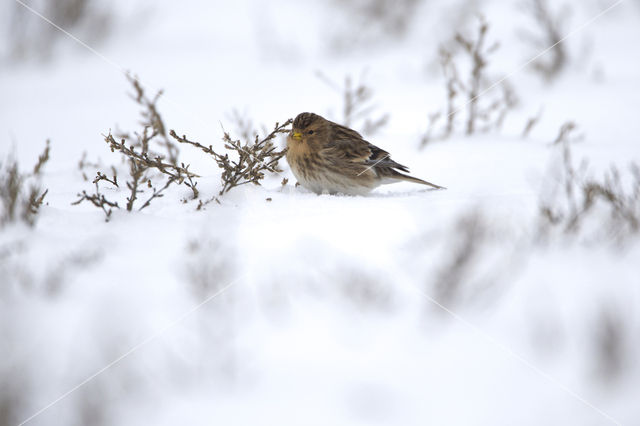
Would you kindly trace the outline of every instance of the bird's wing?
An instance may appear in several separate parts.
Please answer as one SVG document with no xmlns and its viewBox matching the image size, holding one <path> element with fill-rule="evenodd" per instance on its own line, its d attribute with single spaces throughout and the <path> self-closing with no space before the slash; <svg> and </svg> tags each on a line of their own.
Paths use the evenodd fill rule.
<svg viewBox="0 0 640 426">
<path fill-rule="evenodd" d="M 397 169 L 408 172 L 408 168 L 392 160 L 389 153 L 363 139 L 359 133 L 349 128 L 333 123 L 331 136 L 323 151 L 327 157 L 340 161 L 346 161 L 350 163 L 363 165 L 369 167 L 388 167 Z"/>
</svg>

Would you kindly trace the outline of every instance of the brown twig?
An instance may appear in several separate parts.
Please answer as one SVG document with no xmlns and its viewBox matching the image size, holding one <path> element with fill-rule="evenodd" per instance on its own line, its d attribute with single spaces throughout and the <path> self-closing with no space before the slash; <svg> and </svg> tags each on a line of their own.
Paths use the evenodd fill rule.
<svg viewBox="0 0 640 426">
<path fill-rule="evenodd" d="M 180 143 L 189 144 L 212 156 L 222 171 L 222 180 L 223 186 L 218 195 L 222 195 L 235 187 L 249 183 L 258 184 L 264 178 L 265 172 L 278 173 L 282 171 L 278 168 L 278 161 L 286 154 L 286 150 L 278 151 L 276 146 L 271 141 L 280 133 L 288 132 L 287 128 L 292 122 L 291 118 L 282 124 L 276 123 L 273 130 L 266 136 L 261 139 L 256 135 L 254 142 L 250 143 L 232 139 L 227 131 L 223 133 L 224 148 L 237 154 L 237 160 L 231 159 L 227 152 L 223 155 L 216 152 L 211 145 L 206 146 L 198 142 L 189 140 L 185 135 L 179 137 L 173 129 L 168 134 Z"/>
<path fill-rule="evenodd" d="M 33 175 L 40 175 L 42 167 L 47 163 L 50 157 L 50 140 L 47 139 L 45 148 L 43 152 L 38 158 L 38 160 L 33 170 Z"/>
<path fill-rule="evenodd" d="M 562 41 L 564 32 L 562 28 L 562 24 L 564 16 L 560 14 L 554 15 L 549 7 L 546 0 L 528 0 L 523 3 L 525 11 L 529 14 L 537 25 L 541 34 L 537 36 L 528 32 L 522 32 L 521 36 L 531 44 L 537 51 L 552 46 L 549 52 L 543 57 L 534 62 L 533 67 L 545 80 L 549 81 L 556 77 L 568 64 L 568 56 L 565 45 Z"/>
<path fill-rule="evenodd" d="M 34 225 L 40 208 L 49 190 L 42 190 L 38 182 L 44 166 L 49 161 L 50 143 L 47 139 L 43 153 L 39 156 L 38 160 L 31 173 L 22 173 L 20 172 L 17 160 L 9 158 L 6 166 L 0 162 L 0 227 L 15 220 L 20 219 L 30 226 Z M 28 183 L 28 191 L 26 188 Z"/>
<path fill-rule="evenodd" d="M 97 173 L 96 178 L 91 182 L 95 184 L 100 181 L 103 180 L 115 186 L 115 187 L 119 187 L 118 183 L 117 182 L 117 176 L 114 172 L 113 177 L 114 178 L 109 179 L 107 175 L 99 171 L 95 172 Z"/>
<path fill-rule="evenodd" d="M 371 117 L 376 108 L 373 102 L 374 92 L 372 88 L 364 82 L 364 73 L 358 82 L 354 84 L 351 75 L 345 76 L 344 84 L 341 86 L 330 79 L 319 71 L 316 74 L 318 78 L 334 90 L 341 92 L 343 100 L 341 124 L 350 127 L 358 127 L 365 135 L 372 136 L 388 123 L 389 118 L 389 114 L 385 113 L 376 117 Z"/>
<path fill-rule="evenodd" d="M 100 193 L 98 183 L 95 183 L 95 194 L 89 194 L 84 190 L 78 194 L 79 199 L 71 203 L 73 205 L 77 205 L 84 201 L 87 201 L 93 204 L 93 205 L 102 209 L 105 215 L 105 221 L 108 222 L 111 216 L 113 208 L 120 208 L 117 202 L 113 202 L 107 199 L 104 195 Z"/>
<path fill-rule="evenodd" d="M 501 92 L 499 97 L 494 96 L 485 102 L 480 102 L 486 88 L 488 79 L 486 70 L 489 62 L 489 57 L 500 45 L 496 42 L 487 47 L 487 37 L 489 25 L 485 19 L 481 17 L 476 37 L 471 39 L 458 32 L 454 38 L 454 45 L 449 47 L 441 47 L 439 51 L 440 63 L 445 79 L 447 102 L 444 109 L 445 125 L 439 138 L 445 139 L 451 136 L 455 130 L 457 117 L 463 108 L 456 105 L 458 97 L 463 96 L 466 109 L 465 128 L 465 134 L 471 135 L 479 131 L 487 131 L 501 128 L 508 113 L 518 103 L 513 87 L 505 80 L 500 84 Z M 468 77 L 464 78 L 459 73 L 454 52 L 456 46 L 460 48 L 470 63 L 470 72 Z M 429 121 L 426 133 L 421 139 L 421 147 L 433 138 L 433 128 L 436 120 L 440 118 L 441 111 L 429 115 Z"/>
<path fill-rule="evenodd" d="M 157 136 L 159 137 L 158 144 L 166 149 L 168 162 L 177 166 L 179 151 L 177 147 L 167 136 L 165 124 L 157 108 L 157 102 L 163 93 L 163 90 L 158 91 L 153 98 L 149 98 L 146 93 L 138 78 L 127 73 L 127 78 L 131 84 L 135 92 L 132 99 L 142 107 L 141 113 L 142 119 L 141 123 L 145 130 L 145 137 L 141 138 L 140 143 L 142 146 L 142 151 L 146 153 L 149 148 L 148 144 L 149 140 Z M 152 134 L 147 137 L 146 132 L 147 127 L 152 129 Z"/>
</svg>

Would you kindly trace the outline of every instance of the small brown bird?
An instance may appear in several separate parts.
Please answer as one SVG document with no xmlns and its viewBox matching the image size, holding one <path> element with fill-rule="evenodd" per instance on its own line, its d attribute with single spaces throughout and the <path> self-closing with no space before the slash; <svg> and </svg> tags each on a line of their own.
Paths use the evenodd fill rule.
<svg viewBox="0 0 640 426">
<path fill-rule="evenodd" d="M 409 172 L 408 168 L 392 160 L 387 152 L 368 142 L 356 131 L 328 120 L 314 113 L 304 112 L 296 117 L 287 139 L 288 150 L 286 156 L 288 162 L 295 177 L 302 186 L 318 194 L 327 192 L 331 194 L 341 193 L 351 195 L 363 195 L 382 184 L 406 181 L 427 185 L 437 189 L 445 188 L 399 172 Z"/>
</svg>

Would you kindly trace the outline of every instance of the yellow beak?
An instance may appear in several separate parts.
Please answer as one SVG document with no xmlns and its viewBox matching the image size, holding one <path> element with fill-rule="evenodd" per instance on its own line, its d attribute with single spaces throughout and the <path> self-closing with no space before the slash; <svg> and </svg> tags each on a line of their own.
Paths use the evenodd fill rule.
<svg viewBox="0 0 640 426">
<path fill-rule="evenodd" d="M 302 133 L 298 132 L 292 132 L 292 138 L 297 140 L 301 140 L 302 138 Z"/>
</svg>

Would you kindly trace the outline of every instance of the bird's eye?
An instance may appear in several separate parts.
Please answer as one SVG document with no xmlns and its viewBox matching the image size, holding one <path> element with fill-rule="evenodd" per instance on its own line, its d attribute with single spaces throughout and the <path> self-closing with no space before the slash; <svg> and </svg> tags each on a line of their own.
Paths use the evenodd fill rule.
<svg viewBox="0 0 640 426">
<path fill-rule="evenodd" d="M 307 134 L 311 135 L 312 134 L 315 132 L 313 130 L 309 130 L 308 132 L 307 130 Z"/>
</svg>

